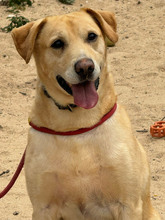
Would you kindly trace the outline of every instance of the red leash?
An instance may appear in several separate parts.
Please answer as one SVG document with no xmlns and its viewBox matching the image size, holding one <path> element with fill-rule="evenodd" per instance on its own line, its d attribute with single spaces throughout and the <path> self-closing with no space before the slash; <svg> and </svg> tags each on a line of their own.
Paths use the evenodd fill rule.
<svg viewBox="0 0 165 220">
<path fill-rule="evenodd" d="M 114 114 L 117 108 L 117 104 L 115 104 L 111 110 L 105 115 L 103 117 L 98 123 L 91 127 L 87 128 L 82 128 L 75 131 L 61 132 L 55 131 L 48 128 L 42 127 L 38 127 L 31 122 L 28 123 L 35 129 L 35 130 L 46 133 L 56 135 L 61 135 L 65 136 L 76 135 L 84 133 L 89 131 L 97 127 L 103 123 Z M 4 197 L 12 187 L 16 181 L 24 165 L 25 155 L 26 149 L 23 155 L 16 171 L 14 175 L 9 183 L 6 187 L 0 194 L 0 198 Z"/>
<path fill-rule="evenodd" d="M 16 181 L 24 165 L 25 153 L 24 151 L 24 153 L 19 164 L 17 169 L 14 175 L 9 183 L 6 187 L 1 193 L 0 191 L 0 199 L 5 196 L 12 187 Z"/>
</svg>

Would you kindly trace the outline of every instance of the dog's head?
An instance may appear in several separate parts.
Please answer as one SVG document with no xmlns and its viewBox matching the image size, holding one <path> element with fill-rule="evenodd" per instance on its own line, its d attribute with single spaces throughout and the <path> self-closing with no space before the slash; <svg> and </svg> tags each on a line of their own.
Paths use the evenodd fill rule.
<svg viewBox="0 0 165 220">
<path fill-rule="evenodd" d="M 48 17 L 34 22 L 31 22 L 23 26 L 12 31 L 12 35 L 17 49 L 19 53 L 28 64 L 32 54 L 34 54 L 39 77 L 42 83 L 46 88 L 51 96 L 57 100 L 62 100 L 63 104 L 69 102 L 69 103 L 74 102 L 74 104 L 87 109 L 92 108 L 97 104 L 98 98 L 97 90 L 99 82 L 99 78 L 105 66 L 106 51 L 105 38 L 106 37 L 114 43 L 117 42 L 118 38 L 116 31 L 116 24 L 114 16 L 112 13 L 103 11 L 95 11 L 91 9 L 83 9 L 78 12 L 71 13 L 66 15 Z"/>
</svg>

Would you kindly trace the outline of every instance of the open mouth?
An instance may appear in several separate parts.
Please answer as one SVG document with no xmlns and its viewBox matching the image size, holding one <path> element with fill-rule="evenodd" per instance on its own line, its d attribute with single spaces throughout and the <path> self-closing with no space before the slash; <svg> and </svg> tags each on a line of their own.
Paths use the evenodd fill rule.
<svg viewBox="0 0 165 220">
<path fill-rule="evenodd" d="M 62 77 L 58 75 L 56 78 L 58 83 L 68 94 L 72 95 L 72 91 L 70 86 L 69 85 Z"/>
<path fill-rule="evenodd" d="M 76 84 L 74 84 L 70 86 L 62 77 L 58 75 L 56 78 L 59 84 L 68 94 L 73 95 L 74 99 L 74 104 L 75 104 L 80 107 L 87 109 L 93 108 L 97 103 L 98 101 L 98 97 L 97 90 L 99 86 L 99 77 L 94 81 L 86 81 L 82 83 Z"/>
</svg>

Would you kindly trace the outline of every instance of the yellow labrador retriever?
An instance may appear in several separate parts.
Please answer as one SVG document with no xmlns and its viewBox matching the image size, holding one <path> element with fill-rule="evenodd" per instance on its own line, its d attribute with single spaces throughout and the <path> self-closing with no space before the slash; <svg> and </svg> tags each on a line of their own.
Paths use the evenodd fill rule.
<svg viewBox="0 0 165 220">
<path fill-rule="evenodd" d="M 49 17 L 29 23 L 22 27 L 13 30 L 12 35 L 16 47 L 19 53 L 28 64 L 33 53 L 35 59 L 38 75 L 36 98 L 30 116 L 30 127 L 25 162 L 25 169 L 27 188 L 33 208 L 33 220 L 159 220 L 159 216 L 151 204 L 150 197 L 150 182 L 149 169 L 145 151 L 132 134 L 131 127 L 127 114 L 121 106 L 116 104 L 117 99 L 114 90 L 112 77 L 108 69 L 105 38 L 114 43 L 119 39 L 116 30 L 116 22 L 113 13 L 102 11 L 95 11 L 91 9 L 83 9 L 78 12 L 71 13 L 66 15 Z"/>
</svg>

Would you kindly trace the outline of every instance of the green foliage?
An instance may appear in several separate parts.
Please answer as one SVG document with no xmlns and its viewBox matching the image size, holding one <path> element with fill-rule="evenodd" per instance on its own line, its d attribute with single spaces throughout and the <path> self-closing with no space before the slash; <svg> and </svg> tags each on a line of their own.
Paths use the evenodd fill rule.
<svg viewBox="0 0 165 220">
<path fill-rule="evenodd" d="M 13 28 L 17 28 L 23 25 L 24 25 L 30 21 L 26 18 L 17 14 L 21 11 L 18 10 L 24 10 L 26 6 L 32 6 L 33 0 L 7 0 L 7 5 L 8 9 L 7 11 L 16 15 L 13 16 L 8 18 L 6 18 L 10 20 L 10 24 L 7 26 L 3 28 L 0 28 L 3 32 L 7 32 L 7 33 L 11 31 L 12 31 Z"/>
<path fill-rule="evenodd" d="M 61 3 L 68 4 L 70 5 L 74 3 L 76 1 L 74 0 L 59 0 Z"/>
<path fill-rule="evenodd" d="M 19 10 L 25 10 L 25 7 L 28 6 L 32 6 L 32 3 L 34 3 L 30 0 L 8 0 L 8 8 L 10 8 L 6 11 L 10 12 L 15 13 L 15 14 L 19 12 Z"/>
<path fill-rule="evenodd" d="M 11 8 L 10 8 L 6 11 L 14 14 L 18 14 L 19 12 L 18 8 L 17 7 L 13 7 Z"/>
<path fill-rule="evenodd" d="M 9 7 L 22 6 L 23 7 L 27 5 L 30 6 L 32 6 L 32 1 L 30 0 L 8 0 L 8 5 Z"/>
<path fill-rule="evenodd" d="M 14 16 L 10 18 L 8 18 L 11 22 L 9 25 L 3 28 L 0 29 L 4 32 L 8 32 L 6 33 L 10 32 L 13 28 L 21 27 L 20 26 L 24 25 L 30 21 L 26 18 L 25 17 L 16 15 L 17 16 Z"/>
</svg>

